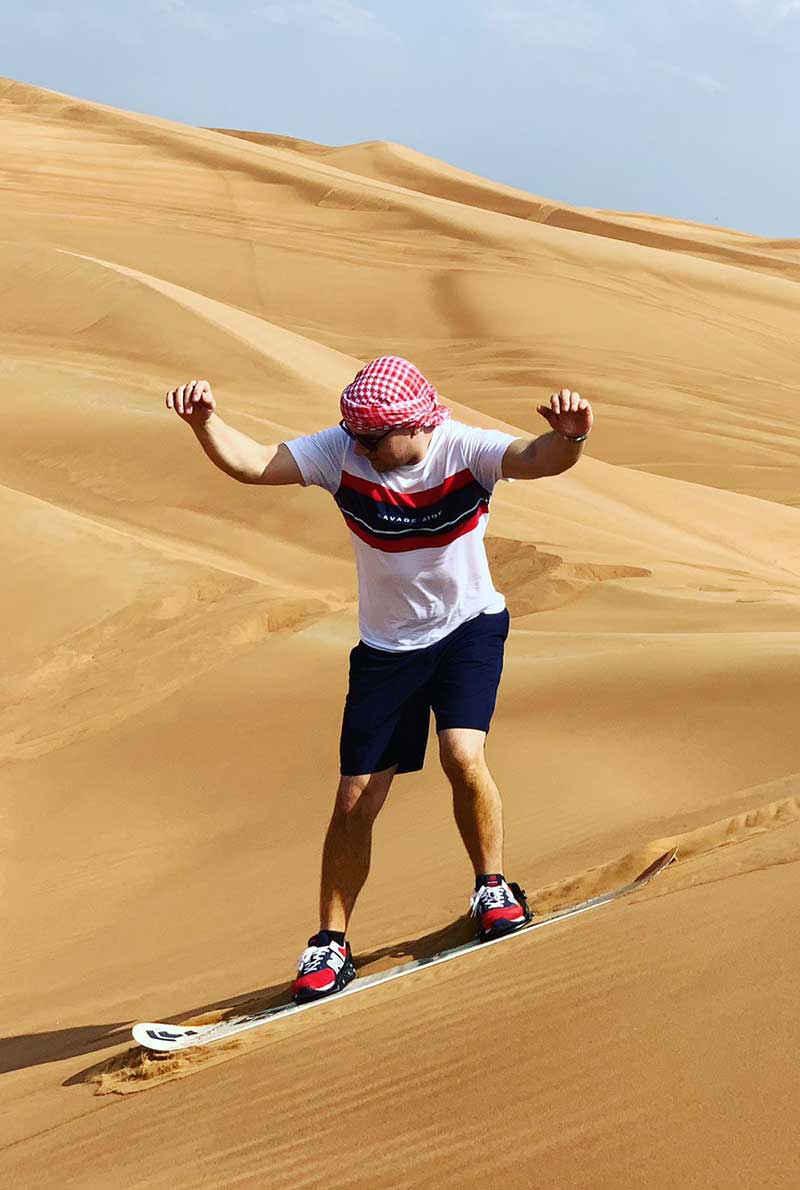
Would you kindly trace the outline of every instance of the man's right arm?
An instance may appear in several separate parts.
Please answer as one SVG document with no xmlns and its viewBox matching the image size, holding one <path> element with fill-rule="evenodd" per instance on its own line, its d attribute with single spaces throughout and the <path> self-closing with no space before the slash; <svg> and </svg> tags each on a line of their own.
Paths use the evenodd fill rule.
<svg viewBox="0 0 800 1190">
<path fill-rule="evenodd" d="M 204 450 L 213 463 L 227 474 L 243 483 L 275 485 L 302 484 L 303 476 L 286 444 L 263 446 L 226 423 L 216 414 L 216 401 L 208 381 L 194 381 L 168 392 L 166 398 L 167 408 L 172 409 L 190 425 Z"/>
<path fill-rule="evenodd" d="M 215 412 L 203 424 L 192 427 L 203 449 L 212 462 L 227 474 L 241 482 L 251 484 L 282 485 L 302 483 L 302 475 L 291 453 L 285 444 L 263 446 L 223 421 Z"/>
</svg>

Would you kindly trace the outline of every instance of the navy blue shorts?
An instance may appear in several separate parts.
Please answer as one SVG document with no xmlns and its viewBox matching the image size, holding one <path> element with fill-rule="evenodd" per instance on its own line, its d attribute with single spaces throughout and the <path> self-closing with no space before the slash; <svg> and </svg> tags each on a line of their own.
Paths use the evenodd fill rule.
<svg viewBox="0 0 800 1190">
<path fill-rule="evenodd" d="M 371 774 L 397 765 L 398 774 L 422 770 L 426 751 L 431 708 L 435 716 L 437 733 L 449 728 L 473 728 L 488 732 L 495 705 L 510 621 L 507 608 L 498 613 L 483 613 L 462 624 L 441 640 L 421 649 L 393 652 L 377 649 L 360 641 L 350 654 L 349 687 L 345 703 L 340 742 L 340 775 Z"/>
</svg>

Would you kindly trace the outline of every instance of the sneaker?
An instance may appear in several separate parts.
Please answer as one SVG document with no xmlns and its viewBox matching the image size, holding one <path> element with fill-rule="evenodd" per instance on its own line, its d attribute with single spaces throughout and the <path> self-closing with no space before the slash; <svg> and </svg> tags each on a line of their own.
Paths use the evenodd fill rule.
<svg viewBox="0 0 800 1190">
<path fill-rule="evenodd" d="M 516 883 L 508 883 L 504 880 L 493 879 L 489 884 L 483 885 L 472 895 L 470 905 L 470 915 L 479 918 L 480 925 L 477 936 L 482 943 L 519 929 L 532 920 L 533 915 L 528 906 L 525 891 Z"/>
<path fill-rule="evenodd" d="M 308 947 L 301 955 L 297 964 L 298 974 L 292 986 L 292 999 L 299 1004 L 318 999 L 339 991 L 355 978 L 356 974 L 349 942 L 341 946 L 323 931 L 309 939 Z"/>
</svg>

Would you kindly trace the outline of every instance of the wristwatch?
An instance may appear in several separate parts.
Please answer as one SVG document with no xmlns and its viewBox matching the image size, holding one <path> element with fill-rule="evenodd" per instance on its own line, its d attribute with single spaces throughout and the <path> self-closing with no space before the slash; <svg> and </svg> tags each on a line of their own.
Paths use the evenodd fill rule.
<svg viewBox="0 0 800 1190">
<path fill-rule="evenodd" d="M 588 438 L 591 431 L 581 436 L 573 437 L 562 434 L 560 435 L 568 441 L 575 442 L 583 442 Z"/>
</svg>

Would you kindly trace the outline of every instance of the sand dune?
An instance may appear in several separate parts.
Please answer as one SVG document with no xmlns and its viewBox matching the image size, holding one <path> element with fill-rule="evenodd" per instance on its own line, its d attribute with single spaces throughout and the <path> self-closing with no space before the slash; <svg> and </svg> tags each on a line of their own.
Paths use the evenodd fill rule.
<svg viewBox="0 0 800 1190">
<path fill-rule="evenodd" d="M 504 214 L 505 189 L 410 152 L 402 174 L 388 169 L 383 147 L 347 154 L 348 168 L 375 159 L 375 178 L 338 168 L 319 156 L 101 107 L 9 82 L 3 90 L 7 158 L 13 181 L 4 201 L 5 224 L 19 241 L 45 243 L 135 269 L 223 302 L 360 359 L 388 346 L 440 374 L 448 397 L 527 430 L 539 429 L 528 395 L 530 384 L 549 389 L 566 381 L 604 401 L 605 417 L 596 434 L 595 457 L 787 503 L 796 501 L 797 442 L 787 413 L 797 361 L 795 265 L 768 252 L 769 273 L 743 267 L 740 258 L 708 260 L 708 230 L 676 237 L 697 247 L 693 256 L 671 239 L 642 243 L 641 221 L 614 223 L 614 238 L 580 221 L 607 216 L 593 212 L 569 212 L 574 228 Z M 155 342 L 135 362 L 143 373 L 159 361 L 206 370 L 212 354 Z M 418 161 L 421 190 L 399 185 Z"/>
<path fill-rule="evenodd" d="M 800 1173 L 788 1107 L 795 1099 L 800 753 L 795 722 L 800 670 L 800 441 L 796 429 L 799 244 L 654 215 L 582 209 L 500 185 L 387 141 L 330 148 L 274 133 L 194 128 L 7 80 L 0 80 L 5 187 L 0 194 L 0 366 L 6 415 L 0 440 L 0 537 L 6 562 L 0 710 L 5 961 L 0 1049 L 0 1181 L 27 1186 L 374 1186 L 649 1187 L 796 1186 Z M 461 420 L 525 435 L 545 431 L 535 406 L 564 384 L 592 399 L 598 423 L 583 460 L 562 477 L 498 487 L 486 542 L 493 574 L 513 616 L 503 682 L 486 753 L 505 800 L 507 869 L 544 912 L 609 886 L 670 844 L 679 861 L 628 903 L 318 1010 L 218 1051 L 160 1064 L 130 1046 L 132 1020 L 207 1018 L 281 997 L 315 919 L 320 848 L 337 781 L 337 746 L 349 651 L 357 638 L 355 568 L 340 514 L 322 491 L 240 485 L 215 470 L 163 400 L 169 386 L 207 376 L 228 422 L 268 444 L 338 421 L 338 392 L 364 360 L 388 350 L 415 360 Z M 364 973 L 464 940 L 471 877 L 432 740 L 423 772 L 398 779 L 376 828 L 372 870 L 351 934 Z"/>
<path fill-rule="evenodd" d="M 533 196 L 509 186 L 501 185 L 451 166 L 402 145 L 381 140 L 332 148 L 297 138 L 229 129 L 214 130 L 263 146 L 287 150 L 325 162 L 350 173 L 391 183 L 425 194 L 553 226 L 679 252 L 784 275 L 786 262 L 792 263 L 793 240 L 768 240 L 731 229 L 697 224 L 674 218 L 584 209 Z"/>
</svg>

